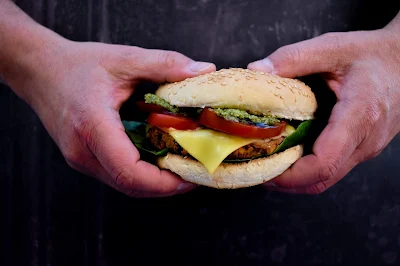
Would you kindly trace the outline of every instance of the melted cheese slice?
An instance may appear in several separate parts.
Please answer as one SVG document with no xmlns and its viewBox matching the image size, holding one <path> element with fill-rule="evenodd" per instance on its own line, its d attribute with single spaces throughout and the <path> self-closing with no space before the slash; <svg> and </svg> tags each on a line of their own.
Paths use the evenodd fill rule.
<svg viewBox="0 0 400 266">
<path fill-rule="evenodd" d="M 229 154 L 243 146 L 244 146 L 258 140 L 259 139 L 243 138 L 208 129 L 200 129 L 191 131 L 189 130 L 174 130 L 170 129 L 169 133 L 181 147 L 182 147 L 191 155 L 204 165 L 207 170 L 212 174 L 222 162 Z"/>
<path fill-rule="evenodd" d="M 239 148 L 254 142 L 256 141 L 260 141 L 260 139 L 248 138 L 244 138 L 227 134 L 209 129 L 187 130 L 180 130 L 170 129 L 169 133 L 181 147 L 182 147 L 192 156 L 205 166 L 206 169 L 212 174 L 227 156 Z M 278 136 L 274 137 L 275 138 L 283 136 L 285 137 L 293 133 L 296 130 L 291 126 L 287 124 L 285 131 Z M 268 141 L 271 139 L 264 139 L 264 141 Z"/>
</svg>

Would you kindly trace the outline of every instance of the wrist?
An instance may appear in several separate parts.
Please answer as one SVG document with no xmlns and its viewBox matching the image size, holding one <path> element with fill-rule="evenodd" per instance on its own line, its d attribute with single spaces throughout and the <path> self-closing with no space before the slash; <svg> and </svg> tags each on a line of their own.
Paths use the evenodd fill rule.
<svg viewBox="0 0 400 266">
<path fill-rule="evenodd" d="M 0 79 L 3 79 L 14 91 L 18 95 L 25 100 L 33 82 L 38 74 L 48 71 L 50 63 L 59 52 L 61 47 L 68 41 L 52 31 L 35 22 L 11 2 L 5 2 L 4 6 L 0 6 L 0 34 L 2 37 L 0 40 L 0 47 L 3 47 L 0 51 Z"/>
</svg>

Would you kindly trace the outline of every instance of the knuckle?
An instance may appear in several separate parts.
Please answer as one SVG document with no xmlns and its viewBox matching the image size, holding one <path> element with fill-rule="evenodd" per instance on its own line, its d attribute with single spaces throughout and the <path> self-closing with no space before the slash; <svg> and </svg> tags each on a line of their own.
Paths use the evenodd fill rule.
<svg viewBox="0 0 400 266">
<path fill-rule="evenodd" d="M 98 154 L 101 144 L 97 135 L 97 129 L 102 126 L 100 124 L 104 122 L 95 123 L 91 120 L 85 118 L 80 121 L 75 128 L 76 133 L 82 146 L 88 148 L 88 150 L 94 154 Z"/>
<path fill-rule="evenodd" d="M 341 46 L 342 37 L 336 33 L 329 32 L 321 35 L 320 38 L 323 38 L 325 42 L 331 46 L 333 48 L 340 48 Z"/>
<path fill-rule="evenodd" d="M 373 146 L 371 151 L 368 156 L 367 155 L 365 159 L 368 160 L 375 158 L 383 151 L 384 147 L 384 145 L 380 143 L 383 142 L 378 140 L 376 144 Z"/>
<path fill-rule="evenodd" d="M 373 125 L 374 125 L 379 122 L 380 118 L 380 103 L 375 101 L 371 102 L 373 103 L 367 105 L 365 108 L 366 108 L 365 112 L 365 116 L 368 123 L 368 124 Z"/>
<path fill-rule="evenodd" d="M 343 54 L 343 53 L 347 55 L 348 51 L 343 47 L 345 47 L 344 42 L 344 33 L 325 33 L 320 36 L 320 37 L 324 44 L 325 42 L 326 44 L 327 45 L 323 48 L 326 49 L 327 53 L 326 53 L 329 57 L 331 71 L 334 73 L 340 72 L 343 68 L 349 64 L 350 63 L 346 61 L 347 56 L 336 56 L 338 53 Z"/>
<path fill-rule="evenodd" d="M 123 46 L 118 46 L 119 49 L 117 50 L 118 52 L 118 54 L 121 58 L 122 59 L 126 60 L 128 57 L 129 59 L 136 58 L 141 51 L 141 48 L 133 46 L 129 46 L 121 45 Z"/>
<path fill-rule="evenodd" d="M 128 187 L 130 184 L 129 179 L 127 174 L 119 168 L 117 167 L 116 167 L 112 169 L 110 173 L 111 178 L 115 181 L 118 186 L 124 187 Z"/>
<path fill-rule="evenodd" d="M 173 51 L 161 51 L 158 56 L 158 64 L 163 68 L 169 69 L 175 66 L 175 64 L 183 58 L 183 55 L 177 52 Z"/>
<path fill-rule="evenodd" d="M 296 65 L 300 63 L 302 59 L 302 57 L 301 53 L 299 49 L 296 45 L 289 45 L 282 47 L 277 50 L 278 53 L 282 53 L 284 60 L 282 60 L 292 65 Z"/>
<path fill-rule="evenodd" d="M 339 162 L 336 160 L 331 160 L 329 161 L 328 161 L 321 166 L 318 175 L 319 182 L 322 183 L 326 181 L 328 181 L 332 179 L 337 175 L 339 168 Z"/>
<path fill-rule="evenodd" d="M 336 33 L 326 33 L 320 36 L 327 45 L 327 48 L 331 51 L 337 53 L 337 52 L 342 50 L 343 46 L 343 34 L 340 35 Z"/>
<path fill-rule="evenodd" d="M 314 195 L 318 195 L 323 193 L 324 192 L 328 189 L 328 186 L 323 182 L 315 184 L 305 190 L 306 194 Z"/>
<path fill-rule="evenodd" d="M 80 170 L 82 169 L 84 163 L 82 162 L 84 161 L 82 157 L 81 153 L 78 152 L 74 150 L 70 151 L 63 152 L 63 155 L 68 165 L 72 168 L 79 171 Z"/>
</svg>

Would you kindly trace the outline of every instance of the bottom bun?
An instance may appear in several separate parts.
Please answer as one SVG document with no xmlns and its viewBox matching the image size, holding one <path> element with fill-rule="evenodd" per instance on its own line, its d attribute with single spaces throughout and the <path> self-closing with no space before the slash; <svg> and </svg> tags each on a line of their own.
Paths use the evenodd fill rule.
<svg viewBox="0 0 400 266">
<path fill-rule="evenodd" d="M 195 160 L 170 153 L 165 156 L 158 159 L 158 164 L 160 168 L 170 170 L 180 176 L 185 180 L 197 184 L 215 188 L 226 189 L 231 189 L 248 187 L 260 184 L 270 180 L 284 172 L 297 160 L 303 155 L 303 145 L 297 145 L 282 152 L 266 157 L 252 160 L 248 162 L 236 163 L 223 163 L 217 168 L 213 174 L 210 174 L 202 164 Z"/>
</svg>

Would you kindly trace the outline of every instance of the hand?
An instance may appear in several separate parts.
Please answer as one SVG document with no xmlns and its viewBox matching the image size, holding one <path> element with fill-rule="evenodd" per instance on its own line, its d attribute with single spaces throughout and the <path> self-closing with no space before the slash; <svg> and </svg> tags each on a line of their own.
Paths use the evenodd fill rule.
<svg viewBox="0 0 400 266">
<path fill-rule="evenodd" d="M 340 33 L 330 33 L 308 40 L 282 47 L 265 59 L 248 64 L 249 69 L 271 72 L 284 77 L 293 77 L 321 73 L 329 86 L 336 95 L 338 101 L 334 107 L 327 125 L 314 144 L 313 149 L 313 154 L 302 157 L 289 169 L 277 178 L 266 184 L 270 189 L 291 193 L 297 193 L 316 194 L 321 193 L 344 177 L 347 173 L 359 163 L 377 156 L 400 130 L 400 35 L 398 19 L 397 25 L 393 22 L 383 29 L 372 31 Z"/>
<path fill-rule="evenodd" d="M 134 47 L 96 43 L 79 43 L 63 40 L 58 42 L 51 54 L 40 55 L 40 68 L 32 66 L 24 78 L 8 79 L 9 83 L 35 110 L 71 167 L 89 175 L 96 176 L 105 183 L 131 196 L 140 197 L 151 197 L 168 196 L 188 191 L 195 187 L 168 171 L 160 170 L 156 166 L 140 160 L 139 152 L 127 137 L 118 112 L 121 106 L 133 93 L 135 85 L 141 80 L 150 80 L 158 83 L 178 81 L 215 70 L 215 65 L 208 63 L 196 62 L 179 53 L 159 50 L 150 50 Z"/>
</svg>

